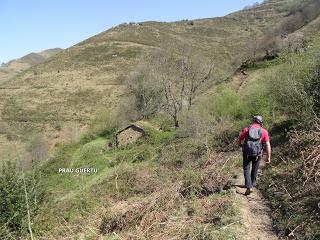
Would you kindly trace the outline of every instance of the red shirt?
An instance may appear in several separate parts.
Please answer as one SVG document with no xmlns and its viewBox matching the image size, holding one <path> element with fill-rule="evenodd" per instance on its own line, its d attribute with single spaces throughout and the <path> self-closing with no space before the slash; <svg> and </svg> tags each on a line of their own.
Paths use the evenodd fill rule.
<svg viewBox="0 0 320 240">
<path fill-rule="evenodd" d="M 267 142 L 269 141 L 269 136 L 268 131 L 260 126 L 259 124 L 255 123 L 250 127 L 257 128 L 262 128 L 262 136 L 261 141 L 263 145 Z M 249 132 L 249 128 L 247 126 L 246 129 L 245 127 L 241 133 L 240 132 L 239 141 L 241 142 L 246 139 L 246 136 L 247 138 Z"/>
</svg>

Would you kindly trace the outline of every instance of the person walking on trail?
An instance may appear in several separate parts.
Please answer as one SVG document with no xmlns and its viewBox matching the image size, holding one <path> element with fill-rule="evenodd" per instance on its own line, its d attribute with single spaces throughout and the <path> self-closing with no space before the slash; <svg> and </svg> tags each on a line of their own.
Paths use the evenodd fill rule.
<svg viewBox="0 0 320 240">
<path fill-rule="evenodd" d="M 263 118 L 260 116 L 254 116 L 253 121 L 250 127 L 245 127 L 239 136 L 238 143 L 242 147 L 243 153 L 243 166 L 245 182 L 245 186 L 247 189 L 244 195 L 250 195 L 253 191 L 253 187 L 255 184 L 260 162 L 263 155 L 263 151 L 266 146 L 267 156 L 266 164 L 271 164 L 271 148 L 268 131 L 262 127 L 263 122 Z M 251 171 L 249 170 L 251 166 Z"/>
</svg>

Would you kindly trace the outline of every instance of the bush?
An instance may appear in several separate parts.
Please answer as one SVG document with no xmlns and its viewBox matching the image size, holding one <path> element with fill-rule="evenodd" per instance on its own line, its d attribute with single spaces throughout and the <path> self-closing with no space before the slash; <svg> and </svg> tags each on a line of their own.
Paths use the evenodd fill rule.
<svg viewBox="0 0 320 240">
<path fill-rule="evenodd" d="M 277 121 L 289 120 L 296 125 L 291 127 L 306 126 L 312 121 L 319 111 L 320 102 L 319 93 L 319 64 L 318 55 L 318 45 L 306 52 L 297 54 L 295 53 L 288 53 L 282 56 L 279 64 L 269 69 L 265 69 L 263 73 L 263 77 L 255 81 L 253 81 L 242 90 L 242 101 L 248 110 L 243 113 L 248 118 L 253 115 L 263 115 L 268 128 L 271 124 Z"/>
<path fill-rule="evenodd" d="M 225 85 L 222 85 L 217 88 L 217 94 L 212 97 L 213 98 L 208 100 L 207 108 L 208 112 L 216 119 L 223 119 L 230 118 L 234 120 L 241 120 L 247 115 L 246 112 L 247 107 L 242 99 L 229 87 Z"/>
<path fill-rule="evenodd" d="M 251 120 L 251 117 L 255 115 L 259 115 L 263 116 L 266 128 L 267 127 L 268 127 L 273 119 L 272 118 L 273 114 L 272 113 L 273 110 L 271 101 L 270 100 L 270 95 L 268 95 L 266 88 L 263 83 L 261 85 L 261 82 L 256 82 L 258 83 L 253 83 L 248 86 L 243 94 L 242 97 L 243 100 L 247 109 L 246 116 L 246 120 Z M 249 124 L 251 123 L 249 122 L 245 122 Z M 272 93 L 268 93 L 271 94 L 272 96 Z"/>
<path fill-rule="evenodd" d="M 94 134 L 100 136 L 106 136 L 116 131 L 116 129 L 120 127 L 120 121 L 118 121 L 118 113 L 114 110 L 101 110 L 99 111 L 98 111 L 95 117 L 91 123 L 90 128 L 89 130 L 91 134 Z"/>
<path fill-rule="evenodd" d="M 316 112 L 317 112 L 319 117 L 320 107 L 320 63 L 317 63 L 310 79 L 307 84 L 307 90 L 308 94 L 310 94 L 313 100 L 315 113 Z"/>
<path fill-rule="evenodd" d="M 88 143 L 98 138 L 98 136 L 93 133 L 87 133 L 83 135 L 82 135 L 79 141 L 79 144 L 83 145 L 84 144 Z"/>
<path fill-rule="evenodd" d="M 94 118 L 91 122 L 89 128 L 89 133 L 93 135 L 101 136 L 102 137 L 106 137 L 112 135 L 115 131 L 124 126 L 138 119 L 133 100 L 130 98 L 123 98 L 116 109 L 104 109 L 98 110 Z"/>
<path fill-rule="evenodd" d="M 193 167 L 186 167 L 186 168 L 182 170 L 181 174 L 182 186 L 181 193 L 183 197 L 188 198 L 192 197 L 192 196 L 200 194 L 201 190 L 201 181 L 203 177 L 203 173 L 200 171 L 195 170 Z"/>
<path fill-rule="evenodd" d="M 291 119 L 301 123 L 301 125 L 307 125 L 314 117 L 314 113 L 315 99 L 310 91 L 310 86 L 312 86 L 314 82 L 309 80 L 314 76 L 316 69 L 315 65 L 317 61 L 312 55 L 306 54 L 301 54 L 288 58 L 291 60 L 277 68 L 268 75 L 263 80 L 267 83 L 266 90 L 270 100 L 270 104 L 274 110 L 277 110 Z"/>
<path fill-rule="evenodd" d="M 157 160 L 162 165 L 168 168 L 169 169 L 177 169 L 175 168 L 181 169 L 186 166 L 196 164 L 196 159 L 198 159 L 200 154 L 199 151 L 198 146 L 191 141 L 186 141 L 182 142 L 180 141 L 176 141 L 176 142 L 166 146 L 163 146 Z"/>
<path fill-rule="evenodd" d="M 68 143 L 73 144 L 77 142 L 79 137 L 79 131 L 75 125 L 73 124 L 68 124 L 61 130 L 63 131 L 62 133 L 64 140 Z"/>
<path fill-rule="evenodd" d="M 26 235 L 27 233 L 27 208 L 25 191 L 25 187 L 27 191 L 27 196 L 31 218 L 31 222 L 38 213 L 39 215 L 39 207 L 44 198 L 44 190 L 40 187 L 39 180 L 39 176 L 36 174 L 26 174 L 22 176 L 17 172 L 15 164 L 11 162 L 5 162 L 2 169 L 0 176 L 0 233 L 1 239 L 16 239 Z"/>
<path fill-rule="evenodd" d="M 157 114 L 159 115 L 155 116 L 156 119 L 159 124 L 160 130 L 164 131 L 165 132 L 169 132 L 173 130 L 174 126 L 172 123 L 172 121 L 171 117 L 167 114 L 161 113 L 163 114 Z"/>
<path fill-rule="evenodd" d="M 128 165 L 124 164 L 125 165 L 119 165 L 119 167 L 115 169 L 113 173 L 103 183 L 105 186 L 108 194 L 116 194 L 116 196 L 120 199 L 124 199 L 128 198 L 128 197 L 136 194 L 139 193 L 138 187 L 136 185 L 137 174 L 136 170 L 132 167 Z"/>
<path fill-rule="evenodd" d="M 248 117 L 250 110 L 245 100 L 240 97 L 236 92 L 226 85 L 222 85 L 217 88 L 217 93 L 209 99 L 205 104 L 201 104 L 207 107 L 203 110 L 201 110 L 202 112 L 200 119 L 205 122 L 202 123 L 202 129 L 206 129 L 204 133 L 210 142 L 216 147 L 220 147 L 225 148 L 229 145 L 232 144 L 235 138 L 241 130 L 243 123 Z"/>
<path fill-rule="evenodd" d="M 146 118 L 156 113 L 159 109 L 161 105 L 162 97 L 161 93 L 162 89 L 159 81 L 155 81 L 153 74 L 152 67 L 145 63 L 139 65 L 135 68 L 134 72 L 131 73 L 126 82 L 127 86 L 131 92 L 132 96 L 133 107 L 138 111 L 139 118 Z"/>
<path fill-rule="evenodd" d="M 176 137 L 176 133 L 173 131 L 159 131 L 155 129 L 151 128 L 146 128 L 146 139 L 148 144 L 151 144 L 155 146 L 166 145 L 167 145 L 173 142 L 173 141 Z"/>
<path fill-rule="evenodd" d="M 243 127 L 235 122 L 228 119 L 224 119 L 223 121 L 217 122 L 213 128 L 213 132 L 211 141 L 213 146 L 221 151 L 228 151 L 233 150 L 237 147 L 234 143 L 234 141 L 237 137 L 242 129 L 241 128 Z"/>
<path fill-rule="evenodd" d="M 148 148 L 146 148 L 142 150 L 137 153 L 133 158 L 133 163 L 145 161 L 151 159 L 152 154 Z"/>
</svg>

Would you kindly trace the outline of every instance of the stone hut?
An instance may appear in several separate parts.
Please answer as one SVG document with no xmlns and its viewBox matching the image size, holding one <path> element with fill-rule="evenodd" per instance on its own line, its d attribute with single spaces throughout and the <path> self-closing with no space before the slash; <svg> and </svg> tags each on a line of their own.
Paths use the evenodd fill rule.
<svg viewBox="0 0 320 240">
<path fill-rule="evenodd" d="M 134 124 L 132 124 L 120 130 L 116 133 L 116 146 L 122 146 L 136 142 L 139 138 L 143 136 L 145 133 L 144 129 Z"/>
</svg>

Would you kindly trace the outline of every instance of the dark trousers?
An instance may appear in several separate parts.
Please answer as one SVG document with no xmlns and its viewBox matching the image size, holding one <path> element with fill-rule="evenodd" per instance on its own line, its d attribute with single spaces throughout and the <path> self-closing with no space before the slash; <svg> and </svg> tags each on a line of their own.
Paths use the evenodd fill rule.
<svg viewBox="0 0 320 240">
<path fill-rule="evenodd" d="M 257 157 L 245 156 L 247 155 L 243 154 L 243 168 L 244 172 L 245 184 L 246 188 L 252 188 L 256 180 L 258 173 L 259 165 L 261 160 L 261 156 Z M 251 166 L 252 164 L 252 168 Z"/>
</svg>

